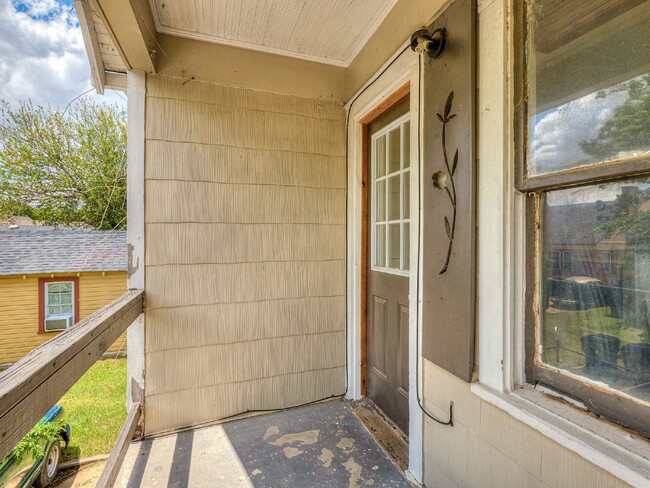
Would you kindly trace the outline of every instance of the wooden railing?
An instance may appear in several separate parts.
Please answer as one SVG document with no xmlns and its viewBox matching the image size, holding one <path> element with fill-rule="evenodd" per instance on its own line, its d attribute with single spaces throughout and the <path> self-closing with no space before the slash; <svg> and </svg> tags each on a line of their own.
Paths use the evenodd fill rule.
<svg viewBox="0 0 650 488">
<path fill-rule="evenodd" d="M 97 483 L 95 488 L 112 488 L 118 476 L 123 461 L 132 440 L 142 412 L 141 404 L 137 402 L 132 405 L 117 440 L 111 453 L 107 460 L 102 473 Z"/>
<path fill-rule="evenodd" d="M 0 376 L 0 460 L 4 458 L 13 448 L 39 421 L 44 415 L 102 355 L 143 311 L 144 290 L 133 290 L 127 292 L 119 298 L 34 350 L 12 366 Z M 136 423 L 140 412 L 139 404 L 136 404 L 138 412 L 130 411 L 127 422 Z M 131 437 L 136 426 L 126 425 L 124 430 L 131 431 Z"/>
</svg>

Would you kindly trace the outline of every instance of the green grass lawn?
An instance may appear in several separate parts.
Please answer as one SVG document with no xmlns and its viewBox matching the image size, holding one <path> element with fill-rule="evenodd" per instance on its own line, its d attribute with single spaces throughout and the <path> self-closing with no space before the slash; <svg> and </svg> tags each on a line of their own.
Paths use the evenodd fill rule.
<svg viewBox="0 0 650 488">
<path fill-rule="evenodd" d="M 575 311 L 569 310 L 547 309 L 544 315 L 544 332 L 542 340 L 545 352 L 544 361 L 551 365 L 569 369 L 584 366 L 585 359 L 582 355 L 570 352 L 570 350 L 582 353 L 581 336 L 601 333 L 619 338 L 622 346 L 629 343 L 648 342 L 644 339 L 643 330 L 639 328 L 630 328 L 622 327 L 622 320 L 608 315 L 609 310 L 604 307 Z M 558 340 L 561 347 L 560 354 L 560 363 L 557 362 L 556 347 Z M 619 360 L 621 366 L 623 361 Z"/>
<path fill-rule="evenodd" d="M 64 459 L 70 459 L 110 453 L 118 436 L 126 417 L 126 395 L 127 377 L 126 358 L 101 360 L 91 367 L 84 375 L 64 396 L 57 404 L 62 406 L 65 411 L 65 421 L 71 425 L 71 444 L 63 453 Z"/>
</svg>

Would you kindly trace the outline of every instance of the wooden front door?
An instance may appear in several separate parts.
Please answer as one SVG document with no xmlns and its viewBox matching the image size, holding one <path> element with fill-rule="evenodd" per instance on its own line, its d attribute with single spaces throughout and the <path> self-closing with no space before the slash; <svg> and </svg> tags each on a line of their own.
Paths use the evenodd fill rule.
<svg viewBox="0 0 650 488">
<path fill-rule="evenodd" d="M 367 248 L 367 371 L 366 376 L 367 396 L 393 420 L 408 435 L 409 406 L 408 401 L 408 318 L 409 258 L 410 144 L 409 99 L 407 95 L 368 125 L 367 170 L 368 191 Z"/>
</svg>

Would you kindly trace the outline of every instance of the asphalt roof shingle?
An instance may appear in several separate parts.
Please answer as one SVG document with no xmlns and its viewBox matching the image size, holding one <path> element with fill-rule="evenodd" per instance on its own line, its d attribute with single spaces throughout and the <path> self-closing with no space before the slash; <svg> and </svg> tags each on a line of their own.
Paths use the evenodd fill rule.
<svg viewBox="0 0 650 488">
<path fill-rule="evenodd" d="M 127 267 L 127 250 L 126 231 L 106 231 L 40 226 L 29 226 L 14 228 L 0 225 L 0 275 L 52 273 L 94 271 L 125 271 Z"/>
</svg>

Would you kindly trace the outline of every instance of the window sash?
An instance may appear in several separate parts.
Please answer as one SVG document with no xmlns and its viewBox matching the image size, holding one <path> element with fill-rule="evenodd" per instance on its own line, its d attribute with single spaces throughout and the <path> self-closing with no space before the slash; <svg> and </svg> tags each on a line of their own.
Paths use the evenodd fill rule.
<svg viewBox="0 0 650 488">
<path fill-rule="evenodd" d="M 371 270 L 405 276 L 409 275 L 409 255 L 410 221 L 409 208 L 410 202 L 407 197 L 410 193 L 410 156 L 408 152 L 410 132 L 410 114 L 405 114 L 373 135 L 371 141 L 371 182 L 372 186 L 371 199 Z M 391 135 L 396 131 L 398 132 L 399 148 L 399 164 L 392 169 L 389 158 L 391 151 Z M 398 196 L 397 203 L 399 208 L 391 207 L 390 192 L 396 183 L 398 187 Z M 383 137 L 382 150 L 386 152 L 380 158 L 377 149 L 378 143 Z M 377 167 L 380 162 L 385 166 L 381 170 Z"/>
<path fill-rule="evenodd" d="M 539 305 L 543 296 L 542 284 L 538 279 L 538 274 L 543 265 L 541 226 L 541 212 L 543 196 L 542 192 L 527 193 L 526 204 L 525 239 L 526 253 L 526 278 L 524 340 L 525 348 L 525 374 L 527 382 L 533 384 L 542 383 L 584 403 L 588 409 L 602 416 L 634 430 L 646 437 L 650 437 L 650 409 L 647 404 L 622 392 L 613 389 L 597 387 L 593 382 L 564 370 L 545 364 L 541 358 L 541 342 Z"/>
<path fill-rule="evenodd" d="M 542 200 L 544 191 L 593 184 L 630 177 L 650 174 L 650 159 L 649 155 L 603 162 L 556 172 L 531 176 L 528 170 L 526 158 L 528 139 L 528 85 L 535 82 L 528 79 L 526 51 L 528 35 L 526 21 L 527 1 L 513 3 L 514 21 L 514 80 L 514 133 L 515 189 L 525 195 L 525 268 L 524 361 L 526 382 L 533 384 L 540 383 L 557 390 L 584 403 L 588 409 L 650 438 L 650 409 L 647 404 L 616 390 L 597 387 L 593 382 L 541 362 L 540 346 L 541 342 L 539 305 L 543 292 L 539 274 L 543 266 L 542 237 L 540 229 Z M 563 265 L 562 253 L 558 264 Z"/>
<path fill-rule="evenodd" d="M 515 188 L 522 192 L 534 192 L 551 188 L 555 189 L 583 184 L 596 183 L 604 180 L 646 174 L 650 165 L 650 156 L 646 155 L 635 157 L 597 163 L 589 166 L 582 166 L 552 173 L 530 176 L 526 159 L 526 153 L 528 141 L 528 86 L 535 81 L 528 79 L 527 51 L 528 33 L 526 18 L 527 1 L 514 2 L 513 9 L 515 22 L 514 37 L 514 101 L 514 148 L 515 170 Z"/>
<path fill-rule="evenodd" d="M 74 323 L 75 319 L 74 313 L 75 291 L 74 281 L 54 281 L 45 283 L 45 312 L 44 320 L 56 316 L 71 315 Z M 52 290 L 61 286 L 63 285 L 68 285 L 71 290 Z"/>
</svg>

